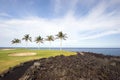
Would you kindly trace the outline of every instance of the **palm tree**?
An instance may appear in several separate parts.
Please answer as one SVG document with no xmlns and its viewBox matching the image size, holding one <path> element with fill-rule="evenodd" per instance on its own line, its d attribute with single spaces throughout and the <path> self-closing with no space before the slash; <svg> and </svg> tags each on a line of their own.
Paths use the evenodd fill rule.
<svg viewBox="0 0 120 80">
<path fill-rule="evenodd" d="M 35 41 L 37 44 L 38 42 L 40 46 L 40 43 L 43 43 L 43 38 L 41 36 L 37 36 L 39 37 L 36 37 Z"/>
<path fill-rule="evenodd" d="M 60 33 L 59 31 L 57 35 L 56 35 L 58 40 L 59 38 L 60 40 L 60 50 L 62 50 L 62 40 L 66 40 L 67 36 L 66 35 L 68 34 L 63 34 L 61 30 Z"/>
<path fill-rule="evenodd" d="M 16 44 L 21 43 L 21 40 L 15 38 L 15 39 L 11 41 L 13 43 L 11 44 Z"/>
<path fill-rule="evenodd" d="M 50 46 L 51 46 L 51 41 L 54 41 L 54 36 L 50 35 L 46 37 L 48 38 L 45 40 L 50 42 Z M 50 51 L 50 47 L 49 48 Z"/>
<path fill-rule="evenodd" d="M 26 49 L 27 47 L 27 43 L 28 41 L 32 42 L 32 38 L 28 35 L 30 34 L 25 34 L 27 35 L 23 35 L 25 36 L 21 39 L 26 41 Z"/>
</svg>

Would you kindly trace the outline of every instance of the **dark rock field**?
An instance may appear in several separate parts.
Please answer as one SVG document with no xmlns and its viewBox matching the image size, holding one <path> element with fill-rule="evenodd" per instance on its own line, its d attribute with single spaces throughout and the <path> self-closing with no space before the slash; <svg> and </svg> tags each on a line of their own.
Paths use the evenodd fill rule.
<svg viewBox="0 0 120 80">
<path fill-rule="evenodd" d="M 62 55 L 54 57 L 44 58 L 37 60 L 27 62 L 13 68 L 5 72 L 0 75 L 0 80 L 120 80 L 120 57 L 118 56 L 110 56 L 106 55 L 106 56 L 101 54 L 97 54 L 88 52 L 81 52 L 85 54 L 83 55 L 81 55 L 78 51 L 77 55 L 67 56 L 67 57 Z"/>
</svg>

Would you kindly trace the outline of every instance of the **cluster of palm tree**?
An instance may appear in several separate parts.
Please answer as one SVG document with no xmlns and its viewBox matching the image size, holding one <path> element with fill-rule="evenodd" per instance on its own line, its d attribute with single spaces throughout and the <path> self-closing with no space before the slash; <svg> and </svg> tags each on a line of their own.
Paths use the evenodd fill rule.
<svg viewBox="0 0 120 80">
<path fill-rule="evenodd" d="M 35 38 L 35 42 L 40 45 L 42 43 L 45 41 L 49 41 L 50 42 L 50 46 L 51 46 L 51 42 L 55 40 L 56 39 L 60 39 L 60 50 L 62 50 L 62 40 L 66 40 L 67 36 L 66 35 L 68 34 L 63 34 L 63 32 L 61 31 L 59 32 L 58 33 L 55 38 L 53 35 L 50 35 L 46 37 L 48 38 L 43 38 L 40 36 L 39 36 Z M 25 36 L 21 39 L 25 41 L 26 41 L 26 46 L 27 46 L 28 41 L 29 42 L 32 42 L 32 36 L 31 38 L 29 34 L 25 34 L 27 35 L 23 35 Z M 20 39 L 16 39 L 16 38 L 10 42 L 12 42 L 12 44 L 16 44 L 21 43 L 21 40 Z M 26 47 L 26 48 L 27 48 L 28 47 Z M 50 47 L 49 48 L 50 50 Z"/>
</svg>

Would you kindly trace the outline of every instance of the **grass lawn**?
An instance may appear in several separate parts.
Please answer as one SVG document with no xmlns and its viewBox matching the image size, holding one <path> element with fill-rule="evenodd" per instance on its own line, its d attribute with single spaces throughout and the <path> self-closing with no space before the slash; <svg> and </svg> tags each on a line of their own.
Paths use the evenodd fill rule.
<svg viewBox="0 0 120 80">
<path fill-rule="evenodd" d="M 17 49 L 13 50 L 0 50 L 0 73 L 4 71 L 4 70 L 8 70 L 7 69 L 16 65 L 18 65 L 23 62 L 36 59 L 42 58 L 46 58 L 52 56 L 63 55 L 67 56 L 77 54 L 74 52 L 65 51 L 53 50 L 35 50 L 21 49 Z M 22 52 L 32 52 L 37 53 L 37 55 L 31 56 L 8 56 L 9 54 L 16 53 L 21 53 Z"/>
</svg>

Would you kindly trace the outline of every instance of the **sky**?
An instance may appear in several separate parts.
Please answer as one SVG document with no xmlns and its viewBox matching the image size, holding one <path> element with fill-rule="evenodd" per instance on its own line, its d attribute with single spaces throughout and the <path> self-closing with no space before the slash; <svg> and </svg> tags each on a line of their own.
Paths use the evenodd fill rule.
<svg viewBox="0 0 120 80">
<path fill-rule="evenodd" d="M 12 41 L 15 37 L 16 38 L 22 39 L 25 34 L 29 34 L 32 38 L 32 42 L 28 42 L 28 47 L 38 47 L 36 46 L 46 47 L 50 46 L 49 42 L 45 41 L 44 44 L 39 45 L 34 42 L 35 38 L 36 37 L 40 35 L 44 38 L 49 35 L 55 35 L 60 31 L 67 34 L 67 40 L 64 40 L 62 46 L 65 47 L 80 47 L 84 48 L 85 47 L 89 48 L 93 47 L 108 48 L 120 48 L 120 0 L 0 0 L 0 47 L 24 47 L 26 46 L 24 41 L 23 40 L 21 44 L 15 45 L 11 44 L 11 39 Z M 56 40 L 52 43 L 51 47 L 59 47 L 60 44 L 60 40 Z"/>
</svg>

